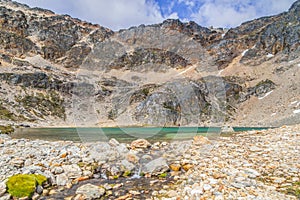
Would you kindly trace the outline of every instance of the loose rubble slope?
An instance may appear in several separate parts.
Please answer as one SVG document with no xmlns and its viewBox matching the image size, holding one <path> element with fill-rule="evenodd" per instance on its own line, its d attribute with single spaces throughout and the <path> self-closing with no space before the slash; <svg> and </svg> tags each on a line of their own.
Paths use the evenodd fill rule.
<svg viewBox="0 0 300 200">
<path fill-rule="evenodd" d="M 7 196 L 5 185 L 5 181 L 9 176 L 20 173 L 34 173 L 43 175 L 48 178 L 48 183 L 36 197 L 60 199 L 66 197 L 75 196 L 78 200 L 83 195 L 89 195 L 93 194 L 110 199 L 115 199 L 122 196 L 127 198 L 172 199 L 220 199 L 299 199 L 300 183 L 300 125 L 260 131 L 252 131 L 240 133 L 229 137 L 220 137 L 216 139 L 210 139 L 196 135 L 193 141 L 187 141 L 159 142 L 152 144 L 144 140 L 133 141 L 131 145 L 120 143 L 114 139 L 108 142 L 88 143 L 58 142 L 49 142 L 40 140 L 32 141 L 25 139 L 13 139 L 5 135 L 0 135 L 0 151 L 1 155 L 0 162 L 0 195 Z M 138 179 L 131 179 L 139 175 L 139 169 L 142 176 Z"/>
</svg>

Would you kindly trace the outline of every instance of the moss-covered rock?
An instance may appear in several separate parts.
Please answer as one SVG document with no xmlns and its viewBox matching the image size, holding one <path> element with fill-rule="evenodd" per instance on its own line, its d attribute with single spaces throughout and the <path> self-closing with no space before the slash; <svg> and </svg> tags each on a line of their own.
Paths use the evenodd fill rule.
<svg viewBox="0 0 300 200">
<path fill-rule="evenodd" d="M 21 115 L 17 115 L 12 112 L 6 107 L 2 101 L 2 98 L 0 101 L 0 120 L 4 120 L 19 121 L 25 120 L 25 117 Z"/>
<path fill-rule="evenodd" d="M 291 186 L 286 189 L 286 193 L 292 195 L 293 195 L 300 199 L 300 182 L 296 182 L 291 185 L 293 186 Z"/>
<path fill-rule="evenodd" d="M 9 178 L 6 184 L 8 189 L 9 194 L 10 194 L 14 197 L 20 198 L 23 197 L 30 197 L 34 194 L 37 185 L 42 185 L 45 181 L 46 183 L 47 179 L 46 177 L 42 175 L 30 174 L 16 174 L 18 175 L 14 175 Z"/>
<path fill-rule="evenodd" d="M 123 177 L 128 177 L 132 174 L 131 171 L 127 170 L 129 171 L 125 171 L 123 174 Z"/>
<path fill-rule="evenodd" d="M 28 111 L 35 114 L 37 116 L 43 118 L 46 116 L 55 116 L 64 119 L 66 118 L 64 105 L 64 100 L 58 93 L 54 91 L 50 91 L 50 92 L 46 94 L 37 92 L 37 93 L 24 96 L 24 97 L 20 96 L 15 99 L 19 103 Z"/>
<path fill-rule="evenodd" d="M 14 132 L 14 129 L 11 125 L 5 126 L 0 125 L 0 134 L 9 134 Z"/>
<path fill-rule="evenodd" d="M 13 119 L 15 118 L 14 114 L 11 112 L 6 108 L 0 104 L 0 119 L 4 120 L 8 120 Z"/>
<path fill-rule="evenodd" d="M 173 52 L 164 50 L 163 49 L 153 48 L 138 48 L 133 51 L 134 52 L 126 53 L 124 54 L 113 62 L 110 67 L 112 69 L 119 69 L 121 68 L 130 69 L 134 71 L 139 71 L 143 70 L 141 66 L 146 64 L 153 63 L 160 64 L 164 64 L 173 68 L 180 69 L 184 68 L 190 65 L 189 61 L 187 60 L 183 57 Z M 161 66 L 157 69 L 161 71 Z"/>
</svg>

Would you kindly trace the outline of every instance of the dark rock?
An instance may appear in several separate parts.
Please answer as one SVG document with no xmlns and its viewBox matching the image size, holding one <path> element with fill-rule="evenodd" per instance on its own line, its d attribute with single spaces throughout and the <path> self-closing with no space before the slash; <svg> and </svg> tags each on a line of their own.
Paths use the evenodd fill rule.
<svg viewBox="0 0 300 200">
<path fill-rule="evenodd" d="M 21 74 L 13 73 L 0 73 L 0 81 L 4 81 L 10 84 L 15 85 L 21 85 L 25 87 L 31 87 L 39 89 L 53 90 L 61 92 L 66 94 L 70 94 L 73 92 L 74 88 L 78 89 L 77 92 L 79 92 L 79 86 L 75 88 L 76 84 L 72 82 L 65 82 L 49 76 L 45 73 L 39 72 L 36 73 L 25 73 Z M 86 84 L 83 87 L 87 89 L 92 85 Z"/>
<path fill-rule="evenodd" d="M 217 34 L 209 29 L 205 27 L 203 27 L 192 21 L 186 23 L 182 23 L 181 21 L 177 19 L 177 20 L 172 19 L 168 19 L 163 22 L 164 23 L 159 24 L 163 29 L 167 29 L 176 30 L 181 33 L 183 33 L 191 37 L 196 41 L 200 43 L 204 46 L 208 46 L 210 44 L 215 40 L 219 39 L 221 36 L 221 34 Z"/>
<path fill-rule="evenodd" d="M 299 12 L 299 0 L 293 4 L 293 5 L 288 12 L 278 15 L 277 16 L 261 18 L 254 21 L 256 25 L 262 24 L 263 25 L 260 29 L 256 29 L 260 32 L 259 36 L 255 42 L 255 46 L 246 53 L 242 60 L 243 63 L 257 65 L 269 59 L 265 56 L 269 53 L 276 55 L 280 53 L 283 54 L 288 55 L 290 61 L 295 58 L 295 54 L 299 53 L 300 47 L 300 37 L 298 33 L 300 29 L 299 16 L 297 9 Z"/>
<path fill-rule="evenodd" d="M 52 12 L 48 10 L 37 8 L 29 8 L 28 6 L 14 2 L 6 2 L 13 7 L 21 7 L 30 11 L 30 15 L 25 12 L 1 6 L 0 9 L 0 33 L 0 47 L 17 56 L 30 52 L 41 54 L 44 58 L 59 63 L 63 61 L 59 58 L 66 56 L 64 60 L 64 66 L 77 68 L 81 64 L 83 59 L 91 50 L 86 44 L 82 45 L 78 42 L 84 37 L 89 37 L 88 41 L 93 43 L 101 41 L 109 37 L 114 33 L 111 30 L 98 26 L 83 22 L 77 19 L 74 19 L 66 15 L 56 15 Z M 32 41 L 26 37 L 33 36 L 38 40 Z M 41 47 L 36 47 L 34 43 L 39 43 Z"/>
<path fill-rule="evenodd" d="M 30 40 L 14 33 L 5 32 L 1 30 L 0 31 L 0 47 L 1 49 L 5 49 L 6 51 L 7 52 L 11 54 L 20 55 L 31 51 L 35 52 L 35 48 L 36 48 L 33 42 Z"/>
<path fill-rule="evenodd" d="M 27 30 L 28 26 L 26 17 L 24 13 L 22 11 L 18 10 L 14 10 L 4 7 L 0 7 L 0 25 L 1 29 L 6 31 L 7 32 L 15 33 L 22 36 L 27 36 L 28 34 Z"/>
<path fill-rule="evenodd" d="M 38 93 L 30 95 L 26 95 L 23 97 L 20 96 L 16 98 L 16 102 L 18 102 L 20 106 L 21 106 L 29 113 L 34 113 L 36 117 L 43 118 L 47 116 L 55 116 L 59 118 L 65 119 L 66 117 L 65 112 L 64 101 L 58 93 L 54 92 L 50 92 L 47 96 L 42 93 Z"/>
<path fill-rule="evenodd" d="M 290 13 L 296 14 L 295 16 L 296 17 L 298 17 L 298 20 L 300 16 L 298 15 L 297 14 L 299 14 L 300 8 L 300 1 L 298 0 L 296 1 L 295 1 L 289 10 Z"/>
<path fill-rule="evenodd" d="M 8 63 L 11 63 L 12 61 L 12 57 L 8 55 L 4 54 L 0 54 L 0 58 L 4 61 Z"/>
<path fill-rule="evenodd" d="M 131 95 L 130 100 L 130 104 L 131 104 L 143 101 L 144 100 L 156 89 L 154 88 L 156 88 L 160 87 L 154 84 L 148 84 L 150 85 L 146 85 L 142 86 L 142 88 L 136 91 Z"/>
<path fill-rule="evenodd" d="M 135 117 L 136 115 L 136 120 L 143 123 L 143 124 L 147 124 L 158 125 L 163 123 L 166 125 L 176 125 L 179 123 L 181 114 L 180 112 L 181 108 L 178 100 L 171 94 L 155 93 L 151 95 L 147 98 L 147 99 L 139 104 L 136 108 Z"/>
<path fill-rule="evenodd" d="M 108 29 L 106 29 L 102 27 L 100 27 L 100 28 L 96 30 L 92 33 L 89 36 L 89 41 L 96 44 L 97 43 L 101 42 L 113 35 L 113 31 L 112 31 Z"/>
<path fill-rule="evenodd" d="M 73 46 L 66 54 L 66 59 L 62 60 L 63 65 L 67 68 L 76 68 L 80 67 L 80 66 L 85 58 L 86 58 L 91 51 L 91 48 L 86 44 L 81 44 L 79 45 Z"/>
<path fill-rule="evenodd" d="M 36 191 L 38 194 L 42 194 L 43 192 L 43 187 L 39 185 L 36 187 Z"/>
<path fill-rule="evenodd" d="M 30 128 L 30 125 L 25 124 L 22 124 L 18 125 L 18 126 L 26 128 Z"/>
<path fill-rule="evenodd" d="M 252 91 L 254 91 L 254 95 L 260 97 L 261 97 L 272 90 L 275 89 L 275 85 L 276 86 L 274 82 L 270 80 L 267 79 L 267 80 L 262 81 L 257 84 L 253 89 L 252 87 Z"/>
<path fill-rule="evenodd" d="M 152 48 L 153 49 L 135 49 L 135 51 L 128 53 L 125 54 L 118 58 L 117 61 L 113 62 L 110 67 L 112 69 L 126 69 L 134 71 L 147 71 L 147 69 L 143 69 L 141 65 L 145 65 L 149 63 L 160 64 L 164 64 L 173 68 L 179 69 L 187 67 L 190 63 L 185 59 L 179 55 L 169 51 L 165 51 L 160 49 L 156 49 Z M 152 68 L 151 70 L 156 70 Z M 157 71 L 159 70 L 158 68 Z"/>
<path fill-rule="evenodd" d="M 267 79 L 266 80 L 259 82 L 256 86 L 248 88 L 246 92 L 241 93 L 239 100 L 239 102 L 243 102 L 250 98 L 251 95 L 253 95 L 257 97 L 262 97 L 267 93 L 276 88 L 276 84 L 272 81 Z"/>
<path fill-rule="evenodd" d="M 25 61 L 17 59 L 13 59 L 12 61 L 12 65 L 13 64 L 17 66 L 22 66 L 20 67 L 25 66 L 31 66 L 31 64 L 27 61 Z"/>
</svg>

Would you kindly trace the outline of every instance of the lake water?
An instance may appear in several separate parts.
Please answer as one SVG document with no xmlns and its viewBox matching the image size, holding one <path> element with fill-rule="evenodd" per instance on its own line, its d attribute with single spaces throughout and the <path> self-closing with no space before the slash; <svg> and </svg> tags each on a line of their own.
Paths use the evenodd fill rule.
<svg viewBox="0 0 300 200">
<path fill-rule="evenodd" d="M 129 142 L 134 140 L 138 138 L 144 138 L 152 142 L 157 141 L 183 140 L 192 139 L 196 135 L 203 135 L 209 137 L 218 137 L 221 133 L 221 127 L 123 127 L 118 127 L 116 128 L 22 128 L 16 129 L 15 133 L 11 136 L 14 138 L 19 138 L 38 139 L 52 141 L 62 140 L 65 141 L 84 142 L 107 141 L 112 138 L 116 138 L 119 142 Z M 261 127 L 232 127 L 236 132 L 254 130 L 263 130 L 269 128 Z"/>
</svg>

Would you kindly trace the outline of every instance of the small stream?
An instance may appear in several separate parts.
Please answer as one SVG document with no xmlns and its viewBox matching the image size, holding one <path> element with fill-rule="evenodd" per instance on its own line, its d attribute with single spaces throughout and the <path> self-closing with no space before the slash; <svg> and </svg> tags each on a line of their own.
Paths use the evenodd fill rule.
<svg viewBox="0 0 300 200">
<path fill-rule="evenodd" d="M 103 186 L 107 185 L 110 189 L 106 189 L 106 193 L 103 199 L 114 200 L 118 198 L 127 196 L 135 199 L 144 199 L 149 198 L 153 196 L 152 194 L 154 191 L 158 191 L 162 190 L 164 186 L 168 186 L 171 188 L 176 187 L 175 182 L 171 177 L 163 178 L 147 178 L 143 177 L 139 178 L 122 178 L 124 177 L 113 180 L 103 179 L 91 179 L 84 181 L 79 182 L 79 183 L 74 185 L 68 190 L 59 191 L 55 194 L 48 196 L 44 197 L 45 200 L 49 199 L 63 199 L 67 197 L 74 196 L 76 195 L 76 190 L 81 186 L 89 183 L 95 185 L 99 186 Z"/>
</svg>

